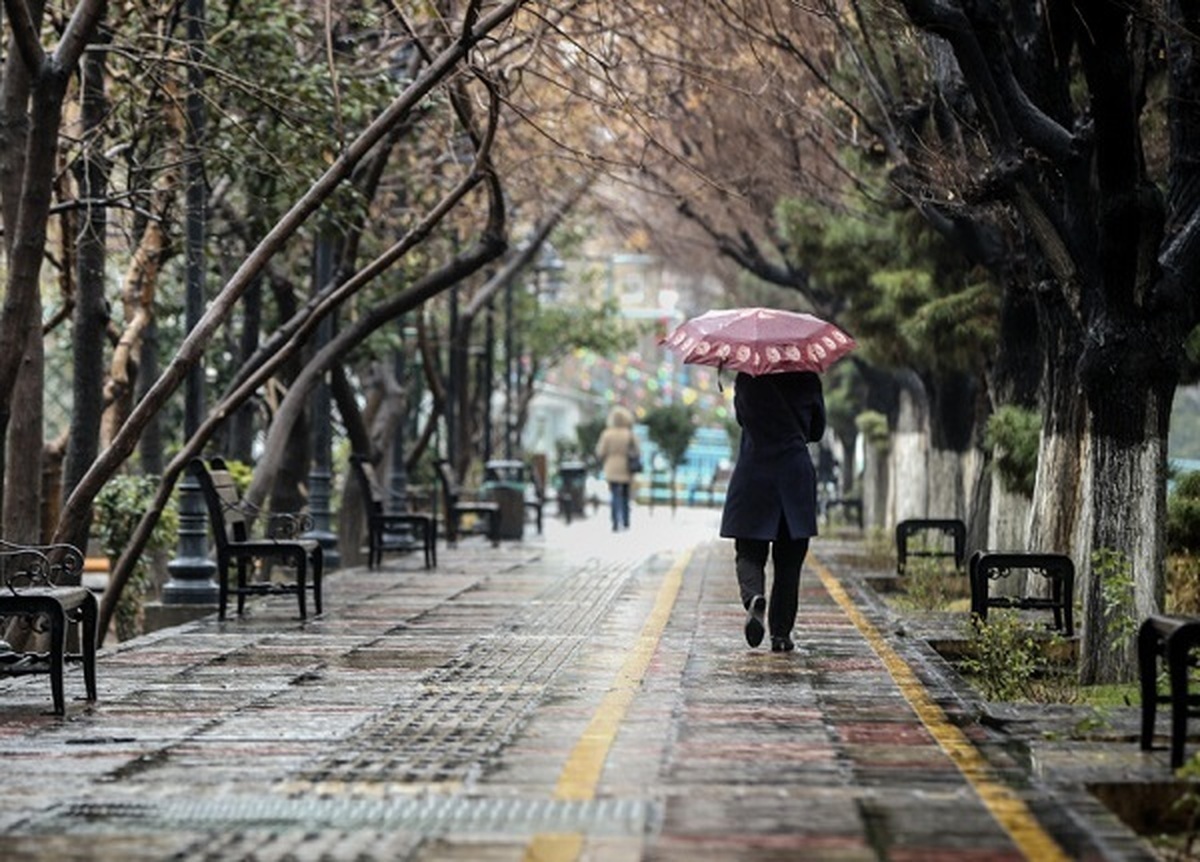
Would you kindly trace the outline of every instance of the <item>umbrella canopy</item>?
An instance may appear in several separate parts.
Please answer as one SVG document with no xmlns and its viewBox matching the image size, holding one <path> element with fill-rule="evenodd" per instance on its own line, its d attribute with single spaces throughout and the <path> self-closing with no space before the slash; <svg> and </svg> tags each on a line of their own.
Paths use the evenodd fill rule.
<svg viewBox="0 0 1200 862">
<path fill-rule="evenodd" d="M 758 307 L 713 310 L 684 322 L 660 342 L 681 356 L 684 362 L 733 369 L 755 376 L 792 371 L 822 371 L 856 347 L 855 341 L 837 326 L 812 315 Z"/>
</svg>

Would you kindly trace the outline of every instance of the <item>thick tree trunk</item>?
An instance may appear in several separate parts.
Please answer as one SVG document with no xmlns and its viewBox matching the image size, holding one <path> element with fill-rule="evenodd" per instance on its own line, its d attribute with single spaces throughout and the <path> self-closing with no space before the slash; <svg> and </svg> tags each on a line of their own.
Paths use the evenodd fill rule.
<svg viewBox="0 0 1200 862">
<path fill-rule="evenodd" d="M 898 411 L 893 429 L 888 472 L 891 478 L 891 518 L 885 521 L 884 526 L 889 529 L 901 520 L 929 517 L 928 412 L 923 390 L 913 375 L 900 393 Z"/>
<path fill-rule="evenodd" d="M 864 448 L 864 460 L 862 490 L 864 527 L 868 529 L 886 529 L 888 513 L 889 463 L 888 451 L 879 449 L 869 443 Z"/>
<path fill-rule="evenodd" d="M 930 448 L 927 457 L 927 500 L 926 517 L 937 518 L 962 518 L 966 510 L 966 499 L 964 491 L 964 475 L 962 454 L 955 451 Z"/>
<path fill-rule="evenodd" d="M 1028 549 L 1032 551 L 1071 554 L 1077 567 L 1084 562 L 1076 553 L 1078 514 L 1081 506 L 1082 442 L 1084 431 L 1083 397 L 1077 370 L 1077 361 L 1083 350 L 1081 331 L 1072 312 L 1050 292 L 1044 292 L 1039 320 L 1043 347 L 1046 355 L 1041 400 L 1043 414 L 1037 469 L 1028 530 Z"/>
<path fill-rule="evenodd" d="M 1077 562 L 1077 576 L 1082 581 L 1083 621 L 1080 675 L 1083 684 L 1132 680 L 1136 666 L 1133 634 L 1142 618 L 1161 609 L 1164 584 L 1167 428 L 1174 386 L 1154 386 L 1143 380 L 1128 380 L 1119 392 L 1105 391 L 1091 403 L 1091 426 L 1085 439 L 1079 547 L 1087 553 L 1087 559 Z M 1109 562 L 1097 566 L 1103 555 Z"/>
<path fill-rule="evenodd" d="M 1003 481 L 995 471 L 991 471 L 988 478 L 991 500 L 988 510 L 986 545 L 989 549 L 1019 551 L 1028 550 L 1027 541 L 1032 501 L 1029 497 L 1005 488 Z"/>
</svg>

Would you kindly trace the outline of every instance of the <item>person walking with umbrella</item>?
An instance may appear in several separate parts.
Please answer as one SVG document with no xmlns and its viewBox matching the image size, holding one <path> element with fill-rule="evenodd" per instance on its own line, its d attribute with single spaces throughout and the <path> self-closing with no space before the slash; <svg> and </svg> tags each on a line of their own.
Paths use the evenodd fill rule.
<svg viewBox="0 0 1200 862">
<path fill-rule="evenodd" d="M 798 609 L 800 575 L 811 537 L 817 535 L 817 476 L 806 444 L 819 440 L 825 431 L 826 417 L 820 377 L 810 370 L 759 376 L 739 373 L 735 380 L 735 413 L 742 430 L 738 456 L 728 487 L 720 527 L 720 536 L 734 539 L 737 581 L 743 606 L 748 611 L 743 633 L 750 647 L 759 646 L 769 625 L 772 652 L 793 651 L 792 633 Z M 766 597 L 766 568 L 769 554 L 774 566 L 769 606 Z"/>
<path fill-rule="evenodd" d="M 791 652 L 795 647 L 792 635 L 798 609 L 800 575 L 811 537 L 817 534 L 817 476 L 807 445 L 822 438 L 827 422 L 821 382 L 818 373 L 856 347 L 854 340 L 836 326 L 811 315 L 760 308 L 708 312 L 681 325 L 662 341 L 689 363 L 736 369 L 734 409 L 742 431 L 738 455 L 728 487 L 720 527 L 720 536 L 734 539 L 736 577 L 742 604 L 747 613 L 743 632 L 750 647 L 760 646 L 769 628 L 772 652 Z M 769 559 L 774 567 L 769 603 L 765 572 Z"/>
</svg>

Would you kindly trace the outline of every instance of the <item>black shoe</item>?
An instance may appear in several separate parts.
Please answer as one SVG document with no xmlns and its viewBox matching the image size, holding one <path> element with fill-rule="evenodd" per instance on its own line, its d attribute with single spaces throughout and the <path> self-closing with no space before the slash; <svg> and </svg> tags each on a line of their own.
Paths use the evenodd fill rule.
<svg viewBox="0 0 1200 862">
<path fill-rule="evenodd" d="M 795 643 L 787 636 L 773 636 L 771 640 L 772 641 L 771 648 L 773 652 L 789 652 L 795 650 Z"/>
<path fill-rule="evenodd" d="M 765 622 L 766 600 L 763 595 L 756 595 L 751 600 L 747 609 L 748 613 L 744 628 L 744 632 L 747 643 L 752 647 L 757 647 L 763 640 L 765 633 Z"/>
</svg>

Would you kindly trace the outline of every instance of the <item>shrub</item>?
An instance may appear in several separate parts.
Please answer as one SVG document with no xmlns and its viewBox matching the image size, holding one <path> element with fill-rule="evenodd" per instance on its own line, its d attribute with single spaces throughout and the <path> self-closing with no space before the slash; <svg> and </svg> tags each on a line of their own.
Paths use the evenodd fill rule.
<svg viewBox="0 0 1200 862">
<path fill-rule="evenodd" d="M 890 439 L 887 418 L 881 413 L 874 411 L 864 411 L 855 420 L 856 427 L 863 436 L 866 443 L 881 452 L 886 452 L 889 446 Z"/>
<path fill-rule="evenodd" d="M 999 408 L 988 420 L 985 435 L 985 443 L 995 454 L 994 464 L 1003 485 L 1008 490 L 1030 498 L 1033 493 L 1037 469 L 1040 429 L 1040 421 L 1037 412 L 1013 405 L 1007 405 Z"/>
<path fill-rule="evenodd" d="M 118 475 L 109 480 L 97 495 L 94 503 L 95 531 L 111 570 L 130 541 L 138 523 L 153 501 L 160 480 L 153 476 Z M 171 549 L 178 532 L 178 513 L 171 502 L 160 515 L 141 558 L 136 562 L 116 608 L 115 618 L 118 638 L 125 640 L 140 633 L 143 603 L 150 586 L 149 569 L 145 560 L 151 555 Z"/>
<path fill-rule="evenodd" d="M 1130 562 L 1124 554 L 1111 548 L 1099 548 L 1093 552 L 1091 559 L 1093 576 L 1099 580 L 1104 619 L 1113 638 L 1112 649 L 1117 650 L 1129 645 L 1135 636 L 1138 626 L 1135 598 L 1135 583 Z"/>
<path fill-rule="evenodd" d="M 934 611 L 945 609 L 952 599 L 964 597 L 965 592 L 966 579 L 959 573 L 936 558 L 928 557 L 917 557 L 908 561 L 902 581 L 907 599 L 917 610 Z"/>
<path fill-rule="evenodd" d="M 1028 695 L 1031 681 L 1039 667 L 1040 650 L 1033 628 L 1022 621 L 1016 611 L 1001 609 L 992 612 L 985 622 L 977 617 L 972 618 L 972 654 L 963 661 L 963 666 L 987 700 L 1020 700 Z"/>
<path fill-rule="evenodd" d="M 1167 540 L 1169 550 L 1173 552 L 1200 552 L 1200 472 L 1189 472 L 1178 478 L 1168 499 L 1167 512 Z"/>
</svg>

